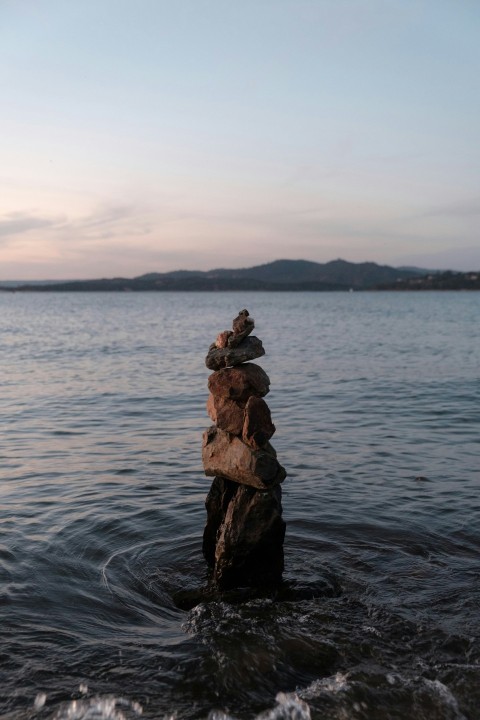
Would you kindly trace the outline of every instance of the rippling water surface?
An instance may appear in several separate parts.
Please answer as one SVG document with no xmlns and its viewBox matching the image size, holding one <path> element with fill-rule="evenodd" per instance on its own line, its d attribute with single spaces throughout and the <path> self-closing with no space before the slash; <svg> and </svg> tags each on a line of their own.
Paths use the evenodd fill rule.
<svg viewBox="0 0 480 720">
<path fill-rule="evenodd" d="M 264 720 L 480 719 L 480 407 L 479 293 L 119 294 L 0 294 L 1 399 L 2 427 L 0 450 L 0 714 L 8 720 L 23 718 L 165 718 L 253 718 L 260 714 Z M 284 516 L 287 522 L 285 578 L 299 588 L 294 598 L 223 599 L 183 610 L 174 604 L 178 590 L 201 587 L 207 577 L 200 548 L 209 480 L 203 476 L 200 455 L 201 431 L 210 424 L 204 408 L 208 373 L 203 362 L 209 344 L 244 305 L 251 311 L 267 352 L 259 362 L 273 381 L 268 401 L 278 430 L 272 441 L 289 475 L 284 484 Z"/>
</svg>

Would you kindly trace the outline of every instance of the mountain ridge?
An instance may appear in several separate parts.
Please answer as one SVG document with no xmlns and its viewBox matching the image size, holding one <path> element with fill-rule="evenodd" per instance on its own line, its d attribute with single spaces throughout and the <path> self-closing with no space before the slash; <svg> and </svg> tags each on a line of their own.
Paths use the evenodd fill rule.
<svg viewBox="0 0 480 720">
<path fill-rule="evenodd" d="M 371 262 L 353 263 L 339 258 L 325 263 L 319 263 L 312 261 L 300 259 L 296 260 L 280 259 L 256 266 L 235 269 L 219 268 L 206 271 L 194 271 L 182 270 L 165 273 L 149 273 L 139 276 L 134 280 L 160 280 L 165 278 L 188 279 L 201 277 L 212 280 L 225 279 L 237 280 L 246 278 L 266 282 L 283 283 L 314 282 L 330 284 L 354 286 L 363 286 L 367 283 L 380 282 L 390 282 L 398 278 L 410 277 L 416 274 L 417 270 L 403 270 Z"/>
<path fill-rule="evenodd" d="M 264 264 L 239 269 L 217 268 L 207 271 L 179 270 L 163 273 L 150 272 L 133 278 L 102 278 L 90 280 L 81 280 L 38 285 L 31 283 L 17 287 L 16 290 L 55 291 L 76 291 L 129 290 L 133 291 L 160 290 L 303 290 L 335 290 L 366 289 L 380 283 L 390 283 L 413 276 L 411 272 L 402 271 L 386 265 L 379 265 L 373 262 L 353 263 L 339 258 L 325 263 L 318 263 L 313 261 L 300 259 L 296 260 L 280 259 Z"/>
<path fill-rule="evenodd" d="M 266 291 L 336 291 L 390 289 L 412 285 L 409 280 L 419 278 L 433 272 L 416 268 L 398 268 L 369 261 L 360 263 L 354 263 L 339 258 L 325 263 L 319 263 L 308 260 L 281 259 L 255 266 L 235 269 L 217 268 L 208 271 L 178 270 L 162 273 L 150 272 L 132 278 L 118 277 L 44 283 L 31 282 L 16 287 L 0 286 L 2 290 L 28 291 L 76 291 L 80 292 L 97 291 L 245 291 L 253 290 Z"/>
</svg>

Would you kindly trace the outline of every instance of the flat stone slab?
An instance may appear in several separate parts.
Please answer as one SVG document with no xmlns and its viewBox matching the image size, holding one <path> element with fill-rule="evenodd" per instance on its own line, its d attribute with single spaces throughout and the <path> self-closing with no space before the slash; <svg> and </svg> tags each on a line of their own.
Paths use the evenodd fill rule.
<svg viewBox="0 0 480 720">
<path fill-rule="evenodd" d="M 214 342 L 210 347 L 205 360 L 206 367 L 213 370 L 219 370 L 223 368 L 236 366 L 262 356 L 266 354 L 261 341 L 257 336 L 248 336 L 243 339 L 237 347 L 218 347 Z"/>
<path fill-rule="evenodd" d="M 209 476 L 221 476 L 240 484 L 250 486 L 259 490 L 268 490 L 284 481 L 287 472 L 278 462 L 270 445 L 261 450 L 254 450 L 237 437 L 212 425 L 203 435 L 202 457 L 205 474 Z"/>
<path fill-rule="evenodd" d="M 225 368 L 211 374 L 208 379 L 208 387 L 210 391 L 215 397 L 219 397 L 234 400 L 241 403 L 246 403 L 250 396 L 262 397 L 269 393 L 270 379 L 263 369 L 259 366 L 253 363 L 247 363 L 240 366 L 229 368 Z"/>
</svg>

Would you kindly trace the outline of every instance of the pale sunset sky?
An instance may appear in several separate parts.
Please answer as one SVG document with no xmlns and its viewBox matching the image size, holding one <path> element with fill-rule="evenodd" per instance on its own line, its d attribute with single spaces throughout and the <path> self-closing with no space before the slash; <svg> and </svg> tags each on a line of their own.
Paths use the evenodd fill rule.
<svg viewBox="0 0 480 720">
<path fill-rule="evenodd" d="M 433 268 L 480 270 L 480 0 L 79 0 L 0 0 L 0 279 L 65 279 L 123 275 L 129 277 L 152 271 L 246 267 L 281 258 L 301 258 L 323 262 L 337 258 Z"/>
</svg>

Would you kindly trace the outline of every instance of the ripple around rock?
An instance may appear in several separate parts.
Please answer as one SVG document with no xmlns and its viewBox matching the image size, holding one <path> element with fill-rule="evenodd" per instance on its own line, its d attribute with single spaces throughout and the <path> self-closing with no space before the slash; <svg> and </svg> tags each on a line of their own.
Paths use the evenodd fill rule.
<svg viewBox="0 0 480 720">
<path fill-rule="evenodd" d="M 272 583 L 266 578 L 254 586 L 247 586 L 221 589 L 211 584 L 174 590 L 171 595 L 173 602 L 179 609 L 188 611 L 200 605 L 211 603 L 225 603 L 232 606 L 245 604 L 252 601 L 261 600 L 279 604 L 284 603 L 303 603 L 315 600 L 339 597 L 342 592 L 340 582 L 333 573 L 325 571 L 325 577 L 312 581 L 300 581 L 284 579 L 279 582 L 276 577 Z M 215 542 L 212 542 L 212 536 L 218 531 L 218 526 L 212 523 L 210 537 L 206 543 L 206 533 L 204 537 L 204 552 L 207 557 L 207 550 L 215 553 Z M 213 568 L 214 554 L 210 554 L 211 560 L 210 564 Z M 219 517 L 218 524 L 222 521 Z"/>
</svg>

